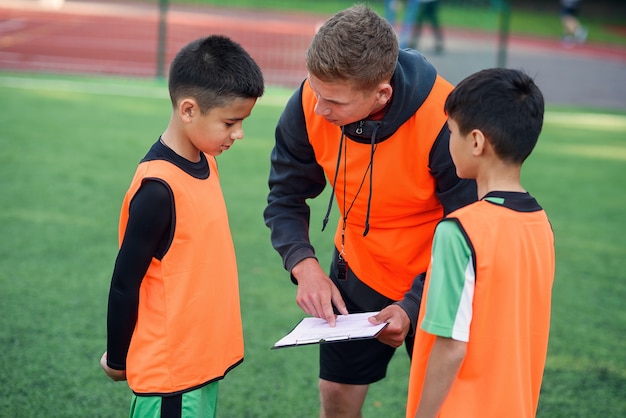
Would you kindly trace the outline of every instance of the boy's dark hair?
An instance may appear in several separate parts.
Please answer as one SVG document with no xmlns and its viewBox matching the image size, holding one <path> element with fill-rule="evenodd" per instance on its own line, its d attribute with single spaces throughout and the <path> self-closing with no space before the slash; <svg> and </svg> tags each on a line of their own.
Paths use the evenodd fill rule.
<svg viewBox="0 0 626 418">
<path fill-rule="evenodd" d="M 535 146 L 542 128 L 544 109 L 543 95 L 531 77 L 519 70 L 499 68 L 493 68 L 480 71 L 469 76 L 460 82 L 448 96 L 444 108 L 447 115 L 457 123 L 461 134 L 465 135 L 475 128 L 482 131 L 492 145 L 497 155 L 503 160 L 515 163 L 522 163 L 530 154 Z"/>
<path fill-rule="evenodd" d="M 201 112 L 205 113 L 213 108 L 226 106 L 230 101 L 236 98 L 256 98 L 261 97 L 264 91 L 264 82 L 261 70 L 245 49 L 227 37 L 219 35 L 212 35 L 191 42 L 181 49 L 171 63 L 168 84 L 171 102 L 174 107 L 182 97 L 191 97 L 195 99 L 200 107 Z"/>
<path fill-rule="evenodd" d="M 391 79 L 396 67 L 399 50 L 397 36 L 392 26 L 383 18 L 371 9 L 363 5 L 355 5 L 336 14 L 323 24 L 315 35 L 306 52 L 306 67 L 311 74 L 325 82 L 330 82 L 339 80 L 351 82 L 355 88 L 366 90 L 374 88 L 380 83 Z"/>
</svg>

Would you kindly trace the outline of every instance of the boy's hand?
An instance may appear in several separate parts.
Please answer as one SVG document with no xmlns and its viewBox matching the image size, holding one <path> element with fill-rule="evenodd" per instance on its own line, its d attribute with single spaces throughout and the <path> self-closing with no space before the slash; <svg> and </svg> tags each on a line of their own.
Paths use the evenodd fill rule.
<svg viewBox="0 0 626 418">
<path fill-rule="evenodd" d="M 100 364 L 103 369 L 109 378 L 115 381 L 126 381 L 126 370 L 118 370 L 110 368 L 107 364 L 107 352 L 105 351 L 100 360 Z"/>
</svg>

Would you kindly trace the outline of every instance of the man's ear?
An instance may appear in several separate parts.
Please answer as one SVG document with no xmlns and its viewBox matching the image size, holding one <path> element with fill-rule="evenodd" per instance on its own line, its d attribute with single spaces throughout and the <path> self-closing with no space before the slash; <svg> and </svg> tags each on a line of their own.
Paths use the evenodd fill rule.
<svg viewBox="0 0 626 418">
<path fill-rule="evenodd" d="M 179 116 L 183 122 L 188 123 L 192 121 L 193 117 L 197 115 L 200 111 L 199 107 L 197 103 L 194 99 L 190 98 L 184 98 L 180 100 L 177 107 Z"/>
<path fill-rule="evenodd" d="M 377 102 L 383 105 L 388 103 L 391 98 L 393 90 L 393 89 L 389 83 L 382 83 L 378 86 L 377 95 Z"/>
</svg>

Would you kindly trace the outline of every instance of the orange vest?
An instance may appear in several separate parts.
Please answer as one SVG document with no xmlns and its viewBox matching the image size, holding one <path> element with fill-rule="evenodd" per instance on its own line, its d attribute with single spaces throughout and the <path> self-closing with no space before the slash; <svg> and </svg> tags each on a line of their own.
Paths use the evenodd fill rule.
<svg viewBox="0 0 626 418">
<path fill-rule="evenodd" d="M 172 190 L 175 210 L 173 242 L 162 260 L 153 258 L 140 287 L 138 318 L 127 355 L 127 377 L 130 388 L 137 394 L 164 394 L 190 390 L 221 378 L 231 369 L 243 360 L 243 339 L 236 260 L 215 158 L 207 155 L 211 173 L 208 179 L 196 179 L 169 162 L 159 160 L 144 162 L 139 165 L 122 205 L 119 233 L 121 244 L 128 219 L 130 202 L 145 178 L 162 179 Z"/>
<path fill-rule="evenodd" d="M 435 194 L 435 181 L 428 169 L 429 155 L 434 142 L 447 120 L 443 108 L 447 97 L 453 86 L 438 76 L 427 99 L 412 117 L 399 128 L 392 136 L 377 145 L 374 157 L 374 172 L 369 233 L 363 238 L 369 190 L 369 176 L 366 172 L 371 157 L 371 146 L 346 139 L 348 149 L 343 151 L 334 193 L 339 206 L 340 218 L 335 237 L 336 248 L 341 249 L 342 214 L 352 205 L 346 222 L 344 256 L 350 268 L 359 279 L 378 292 L 393 300 L 400 300 L 409 289 L 416 276 L 426 270 L 430 259 L 432 238 L 436 224 L 443 217 L 443 210 Z M 323 168 L 326 176 L 331 184 L 334 180 L 341 134 L 341 128 L 327 122 L 324 118 L 314 115 L 316 99 L 307 81 L 303 87 L 302 102 L 309 140 L 314 150 L 317 161 Z M 347 158 L 348 170 L 344 179 L 344 167 Z M 363 180 L 361 191 L 356 195 Z"/>
<path fill-rule="evenodd" d="M 474 249 L 475 271 L 475 284 L 472 307 L 473 311 L 466 355 L 458 375 L 438 417 L 497 418 L 503 417 L 520 418 L 535 417 L 547 352 L 550 320 L 551 295 L 555 266 L 554 239 L 551 227 L 544 211 L 526 213 L 514 211 L 486 201 L 480 201 L 453 212 L 449 217 L 458 218 Z M 425 332 L 418 326 L 412 360 L 406 418 L 414 416 L 421 396 L 428 359 L 436 337 Z M 417 322 L 421 325 L 428 301 L 426 296 Z M 431 277 L 428 273 L 424 294 L 428 294 Z"/>
</svg>

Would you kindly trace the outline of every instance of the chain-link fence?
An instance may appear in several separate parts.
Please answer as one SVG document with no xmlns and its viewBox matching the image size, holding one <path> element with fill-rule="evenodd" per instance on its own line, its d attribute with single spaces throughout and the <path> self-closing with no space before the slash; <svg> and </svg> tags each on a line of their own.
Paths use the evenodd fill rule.
<svg viewBox="0 0 626 418">
<path fill-rule="evenodd" d="M 139 0 L 132 2 L 116 0 L 0 0 L 0 70 L 8 70 L 84 74 L 98 73 L 145 77 L 165 77 L 170 61 L 180 48 L 193 39 L 217 32 L 230 37 L 244 46 L 261 66 L 268 84 L 292 87 L 298 85 L 305 76 L 304 53 L 317 28 L 331 15 L 353 4 L 352 0 L 327 0 L 305 1 L 281 0 L 268 1 L 260 0 Z M 473 43 L 480 42 L 492 55 L 494 64 L 504 66 L 506 33 L 498 29 L 506 29 L 508 2 L 504 0 L 445 0 L 441 6 L 441 21 L 446 37 L 446 48 L 467 48 L 454 43 L 453 38 L 460 38 Z M 364 2 L 385 16 L 385 0 Z M 423 33 L 425 54 L 430 53 L 429 38 L 431 29 L 426 27 Z M 399 30 L 402 26 L 402 14 L 406 7 L 404 2 L 394 24 Z"/>
</svg>

